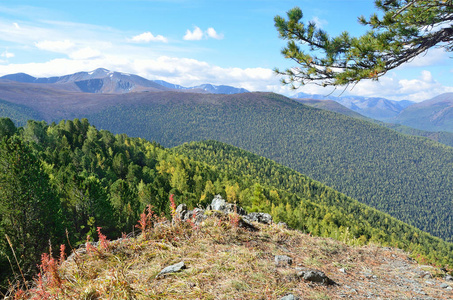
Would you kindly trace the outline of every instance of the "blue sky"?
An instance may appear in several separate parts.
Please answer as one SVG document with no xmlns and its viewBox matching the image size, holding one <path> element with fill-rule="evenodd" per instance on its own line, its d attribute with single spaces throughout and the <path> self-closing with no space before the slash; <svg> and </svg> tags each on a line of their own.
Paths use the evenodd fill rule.
<svg viewBox="0 0 453 300">
<path fill-rule="evenodd" d="M 279 83 L 279 78 L 271 71 L 275 67 L 284 68 L 292 66 L 291 61 L 284 59 L 279 52 L 286 42 L 278 38 L 273 21 L 275 15 L 285 15 L 286 11 L 296 6 L 302 7 L 305 21 L 313 20 L 330 34 L 335 35 L 345 30 L 357 35 L 367 30 L 356 22 L 359 15 L 369 16 L 374 10 L 373 1 L 361 0 L 210 0 L 172 0 L 168 1 L 150 0 L 66 0 L 40 1 L 2 0 L 0 4 L 0 75 L 22 72 L 38 77 L 64 75 L 80 71 L 90 71 L 100 67 L 139 75 L 149 79 L 159 79 L 186 86 L 191 86 L 204 83 L 232 85 L 254 91 L 271 91 L 288 95 L 299 92 L 329 94 L 333 89 L 322 89 L 315 85 L 308 85 L 294 92 Z M 445 92 L 453 92 L 451 60 L 449 54 L 435 48 L 409 64 L 389 73 L 378 82 L 363 82 L 343 94 L 380 97 L 399 100 L 406 99 L 421 101 Z"/>
</svg>

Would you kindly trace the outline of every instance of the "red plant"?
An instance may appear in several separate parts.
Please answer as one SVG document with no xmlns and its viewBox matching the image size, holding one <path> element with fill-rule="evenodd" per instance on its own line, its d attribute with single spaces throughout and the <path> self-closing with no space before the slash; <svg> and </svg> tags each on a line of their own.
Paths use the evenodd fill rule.
<svg viewBox="0 0 453 300">
<path fill-rule="evenodd" d="M 138 221 L 139 225 L 134 226 L 139 229 L 143 232 L 145 232 L 147 229 L 152 227 L 154 222 L 153 223 L 154 217 L 154 212 L 152 209 L 153 206 L 150 204 L 149 203 L 145 209 L 144 209 L 143 213 L 140 214 L 140 220 Z"/>
<path fill-rule="evenodd" d="M 39 275 L 39 280 L 41 280 L 40 284 L 42 287 L 42 275 L 44 275 L 47 280 L 47 284 L 52 288 L 61 288 L 62 282 L 62 280 L 58 272 L 58 264 L 57 260 L 52 257 L 48 254 L 47 253 L 43 253 L 41 257 L 41 265 L 39 266 L 41 271 Z"/>
<path fill-rule="evenodd" d="M 91 254 L 96 251 L 95 247 L 92 246 L 90 240 L 90 235 L 87 235 L 86 242 L 86 248 L 87 254 Z"/>
<path fill-rule="evenodd" d="M 21 299 L 23 299 L 26 295 L 25 291 L 24 291 L 21 289 L 20 289 L 16 291 L 14 295 L 14 299 L 16 300 Z"/>
<path fill-rule="evenodd" d="M 61 265 L 65 260 L 66 259 L 65 246 L 63 243 L 60 247 L 60 259 L 59 264 Z"/>
<path fill-rule="evenodd" d="M 174 194 L 171 194 L 170 197 L 170 206 L 172 219 L 175 219 L 176 213 L 176 204 L 174 200 Z"/>
<path fill-rule="evenodd" d="M 194 208 L 193 212 L 192 217 L 186 220 L 188 221 L 185 222 L 189 223 L 189 224 L 193 230 L 197 230 L 199 226 L 195 225 L 194 220 L 196 220 L 196 211 Z"/>
<path fill-rule="evenodd" d="M 240 218 L 237 212 L 237 207 L 235 203 L 234 208 L 234 213 L 228 217 L 230 217 L 230 223 L 232 226 L 236 228 L 240 226 L 239 225 Z"/>
<path fill-rule="evenodd" d="M 105 235 L 101 233 L 101 227 L 97 227 L 98 239 L 99 237 L 100 245 L 101 249 L 105 250 L 109 248 L 109 241 L 108 241 L 106 236 Z"/>
</svg>

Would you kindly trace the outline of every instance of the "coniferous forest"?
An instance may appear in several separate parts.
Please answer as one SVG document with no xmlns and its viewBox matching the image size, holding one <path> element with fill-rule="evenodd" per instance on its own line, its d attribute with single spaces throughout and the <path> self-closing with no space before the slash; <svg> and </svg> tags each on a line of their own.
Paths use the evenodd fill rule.
<svg viewBox="0 0 453 300">
<path fill-rule="evenodd" d="M 335 113 L 306 106 L 280 95 L 268 93 L 252 93 L 232 95 L 220 95 L 174 94 L 162 93 L 148 96 L 134 104 L 132 97 L 129 102 L 89 115 L 89 119 L 99 128 L 107 128 L 112 131 L 157 141 L 166 147 L 172 147 L 187 142 L 211 139 L 233 145 L 271 159 L 330 186 L 358 200 L 443 239 L 453 241 L 453 208 L 451 200 L 453 196 L 453 148 L 423 138 L 401 134 L 373 123 Z"/>
<path fill-rule="evenodd" d="M 98 228 L 111 239 L 133 231 L 141 213 L 149 203 L 157 214 L 169 215 L 169 196 L 173 194 L 177 204 L 184 202 L 191 207 L 208 205 L 216 193 L 250 211 L 270 212 L 276 222 L 282 221 L 294 228 L 316 235 L 330 237 L 352 244 L 376 243 L 412 251 L 415 258 L 442 266 L 453 266 L 453 245 L 393 218 L 389 215 L 367 206 L 299 173 L 272 161 L 220 142 L 210 141 L 185 144 L 173 149 L 166 149 L 154 142 L 121 134 L 115 135 L 105 130 L 98 130 L 85 119 L 68 120 L 50 124 L 44 122 L 30 121 L 23 127 L 17 127 L 9 118 L 1 118 L 0 123 L 0 269 L 1 288 L 6 288 L 9 280 L 19 277 L 21 271 L 27 276 L 32 276 L 36 270 L 36 264 L 42 252 L 57 251 L 60 244 L 67 244 L 67 250 L 89 240 L 97 240 Z"/>
</svg>

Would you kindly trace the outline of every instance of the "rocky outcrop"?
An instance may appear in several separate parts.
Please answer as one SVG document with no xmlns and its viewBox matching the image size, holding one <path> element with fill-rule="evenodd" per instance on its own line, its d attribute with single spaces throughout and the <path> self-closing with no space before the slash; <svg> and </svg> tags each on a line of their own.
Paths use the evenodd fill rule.
<svg viewBox="0 0 453 300">
<path fill-rule="evenodd" d="M 206 210 L 199 208 L 195 208 L 189 211 L 186 204 L 180 204 L 176 209 L 175 220 L 185 222 L 189 220 L 196 225 L 198 225 L 204 221 L 207 217 L 207 211 L 215 212 L 213 214 L 218 214 L 219 217 L 233 214 L 237 214 L 237 222 L 239 227 L 254 231 L 258 230 L 256 226 L 254 226 L 252 222 L 256 222 L 269 225 L 273 223 L 272 217 L 270 214 L 257 212 L 253 212 L 249 214 L 243 208 L 227 202 L 221 195 L 216 195 L 210 204 L 207 206 Z"/>
<path fill-rule="evenodd" d="M 253 212 L 252 213 L 245 215 L 244 218 L 245 219 L 250 222 L 256 222 L 269 225 L 273 223 L 272 216 L 269 214 L 267 213 Z"/>
<path fill-rule="evenodd" d="M 227 201 L 223 199 L 221 195 L 216 195 L 212 201 L 210 205 L 208 205 L 206 209 L 208 210 L 212 210 L 219 211 L 225 214 L 234 213 L 236 213 L 242 216 L 246 216 L 248 214 L 247 213 L 243 208 L 239 207 L 234 204 L 226 202 Z"/>
</svg>

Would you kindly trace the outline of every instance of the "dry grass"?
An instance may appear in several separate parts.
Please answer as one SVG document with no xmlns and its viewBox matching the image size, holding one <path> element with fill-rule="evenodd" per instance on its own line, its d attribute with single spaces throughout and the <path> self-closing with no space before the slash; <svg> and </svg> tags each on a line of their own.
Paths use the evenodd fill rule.
<svg viewBox="0 0 453 300">
<path fill-rule="evenodd" d="M 46 276 L 30 293 L 18 294 L 16 299 L 109 299 L 279 299 L 290 292 L 304 299 L 336 299 L 343 298 L 362 299 L 367 297 L 388 299 L 423 298 L 414 287 L 404 288 L 398 278 L 405 276 L 420 285 L 426 294 L 437 299 L 448 299 L 448 291 L 425 283 L 426 279 L 417 280 L 415 273 L 418 267 L 402 251 L 374 246 L 354 247 L 330 239 L 318 238 L 277 226 L 256 225 L 260 230 L 256 232 L 250 232 L 233 226 L 228 218 L 219 219 L 213 216 L 196 228 L 187 223 L 161 223 L 136 238 L 121 239 L 110 243 L 106 249 L 100 247 L 86 252 L 85 247 L 61 264 L 58 270 L 62 284 L 51 284 Z M 311 283 L 298 279 L 294 268 L 300 266 L 319 269 L 338 284 L 326 286 Z M 161 278 L 155 276 L 165 267 L 183 261 L 188 268 Z M 275 266 L 274 255 L 287 255 L 293 258 L 293 266 L 284 268 Z M 346 274 L 339 271 L 340 267 L 346 269 Z M 401 266 L 400 273 L 395 266 Z M 437 284 L 437 278 L 431 280 Z"/>
</svg>

